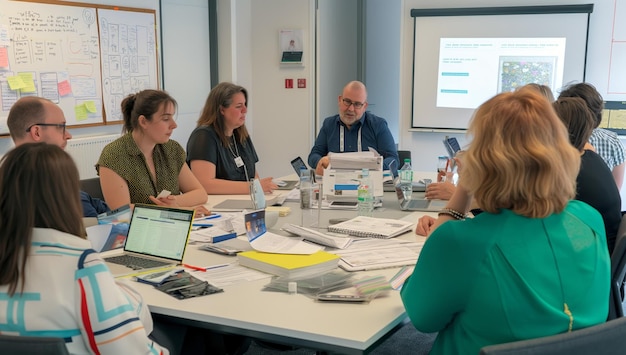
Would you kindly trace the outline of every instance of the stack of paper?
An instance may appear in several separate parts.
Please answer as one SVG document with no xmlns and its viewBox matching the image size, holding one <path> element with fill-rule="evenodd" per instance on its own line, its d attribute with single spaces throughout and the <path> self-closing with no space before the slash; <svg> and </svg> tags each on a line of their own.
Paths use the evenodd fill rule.
<svg viewBox="0 0 626 355">
<path fill-rule="evenodd" d="M 330 168 L 335 169 L 348 169 L 350 170 L 366 168 L 370 170 L 382 170 L 382 157 L 374 149 L 370 148 L 370 151 L 362 152 L 334 153 L 329 153 L 330 164 Z"/>
<path fill-rule="evenodd" d="M 339 256 L 323 251 L 319 251 L 313 254 L 307 255 L 285 254 L 266 253 L 255 251 L 248 251 L 237 254 L 239 264 L 241 265 L 271 274 L 292 279 L 299 279 L 321 274 L 328 272 L 336 268 L 340 259 Z"/>
</svg>

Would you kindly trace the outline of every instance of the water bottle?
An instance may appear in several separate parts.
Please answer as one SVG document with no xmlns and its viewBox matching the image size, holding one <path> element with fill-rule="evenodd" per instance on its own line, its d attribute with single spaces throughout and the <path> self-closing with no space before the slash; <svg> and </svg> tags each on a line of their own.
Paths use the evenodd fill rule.
<svg viewBox="0 0 626 355">
<path fill-rule="evenodd" d="M 299 186 L 300 192 L 300 199 L 301 209 L 311 209 L 311 203 L 312 183 L 308 169 L 305 167 L 301 167 L 300 172 L 300 182 Z"/>
<path fill-rule="evenodd" d="M 358 201 L 358 216 L 372 216 L 374 205 L 374 201 L 369 174 L 369 170 L 365 168 L 362 170 L 360 183 L 358 187 L 357 195 Z"/>
<path fill-rule="evenodd" d="M 410 200 L 412 195 L 412 191 L 413 173 L 412 168 L 410 163 L 410 159 L 406 158 L 408 159 L 404 159 L 404 164 L 399 172 L 400 183 L 400 187 L 403 194 L 404 200 Z"/>
</svg>

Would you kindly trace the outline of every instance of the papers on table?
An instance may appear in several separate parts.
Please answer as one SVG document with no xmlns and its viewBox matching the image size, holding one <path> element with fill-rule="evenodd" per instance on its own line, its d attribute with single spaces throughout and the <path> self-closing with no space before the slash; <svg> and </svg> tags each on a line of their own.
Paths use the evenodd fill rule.
<svg viewBox="0 0 626 355">
<path fill-rule="evenodd" d="M 339 249 L 343 249 L 350 245 L 353 239 L 346 235 L 342 237 L 336 236 L 331 235 L 327 233 L 323 233 L 316 230 L 299 226 L 292 224 L 286 224 L 281 228 L 288 232 L 299 236 L 306 240 L 330 247 Z"/>
<path fill-rule="evenodd" d="M 329 152 L 330 168 L 335 169 L 361 169 L 366 168 L 370 170 L 382 170 L 382 156 L 374 149 L 370 147 L 369 151 L 355 152 L 337 153 Z"/>
<path fill-rule="evenodd" d="M 396 239 L 391 240 L 377 239 L 355 239 L 349 247 L 345 249 L 332 250 L 332 252 L 340 256 L 339 267 L 347 271 L 361 271 L 404 266 L 405 265 L 414 265 L 417 261 L 420 252 L 424 242 L 414 242 Z"/>
<path fill-rule="evenodd" d="M 206 281 L 217 287 L 222 287 L 243 282 L 252 281 L 266 278 L 271 276 L 269 274 L 256 270 L 247 267 L 241 266 L 237 263 L 231 263 L 222 265 L 208 266 L 206 271 L 189 271 L 193 276 L 201 280 Z"/>
<path fill-rule="evenodd" d="M 272 233 L 267 231 L 265 221 L 265 210 L 259 210 L 246 213 L 244 217 L 247 237 L 253 249 L 263 252 L 269 253 L 292 254 L 311 254 L 323 249 L 319 246 L 304 242 L 298 238 L 291 238 Z"/>
</svg>

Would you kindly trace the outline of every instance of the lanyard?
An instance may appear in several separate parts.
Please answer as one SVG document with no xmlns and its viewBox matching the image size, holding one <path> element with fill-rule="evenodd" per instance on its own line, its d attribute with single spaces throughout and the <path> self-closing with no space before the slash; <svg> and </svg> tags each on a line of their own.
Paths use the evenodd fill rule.
<svg viewBox="0 0 626 355">
<path fill-rule="evenodd" d="M 344 152 L 345 150 L 344 145 L 345 147 L 345 134 L 344 130 L 345 128 L 344 126 L 340 124 L 340 143 L 339 148 L 340 152 Z M 358 132 L 357 147 L 357 152 L 361 152 L 362 148 L 361 139 L 361 134 L 362 124 L 359 128 Z"/>
</svg>

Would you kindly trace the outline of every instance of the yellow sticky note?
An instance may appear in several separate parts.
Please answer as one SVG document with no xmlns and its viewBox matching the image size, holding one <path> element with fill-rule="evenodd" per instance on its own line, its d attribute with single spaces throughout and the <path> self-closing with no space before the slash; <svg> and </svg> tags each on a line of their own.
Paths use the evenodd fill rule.
<svg viewBox="0 0 626 355">
<path fill-rule="evenodd" d="M 88 117 L 88 112 L 86 107 L 84 104 L 80 104 L 75 106 L 75 110 L 76 120 L 79 121 L 83 121 L 87 119 Z"/>
<path fill-rule="evenodd" d="M 31 72 L 20 72 L 22 73 L 18 73 L 18 75 L 22 80 L 25 86 L 21 88 L 21 92 L 27 93 L 31 93 L 36 92 L 36 89 L 33 77 L 33 73 Z"/>
<path fill-rule="evenodd" d="M 96 105 L 94 101 L 85 101 L 84 103 L 86 110 L 90 113 L 96 113 L 97 111 Z"/>
<path fill-rule="evenodd" d="M 10 90 L 17 90 L 21 89 L 26 86 L 25 85 L 21 77 L 19 76 L 8 76 L 7 79 L 9 86 Z"/>
</svg>

